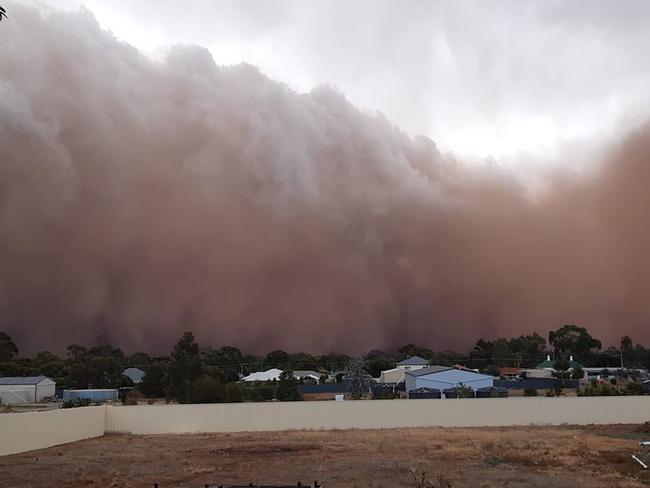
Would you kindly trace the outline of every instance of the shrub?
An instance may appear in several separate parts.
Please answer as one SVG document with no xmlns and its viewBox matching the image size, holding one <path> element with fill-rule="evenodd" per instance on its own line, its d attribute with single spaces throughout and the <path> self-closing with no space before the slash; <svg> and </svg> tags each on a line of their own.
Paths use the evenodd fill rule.
<svg viewBox="0 0 650 488">
<path fill-rule="evenodd" d="M 242 388 L 236 383 L 229 383 L 225 386 L 224 399 L 225 402 L 234 403 L 242 402 L 244 396 Z"/>
<path fill-rule="evenodd" d="M 192 382 L 187 396 L 186 403 L 215 403 L 223 401 L 224 397 L 224 388 L 223 384 L 211 376 L 203 375 Z"/>
<path fill-rule="evenodd" d="M 130 390 L 126 396 L 126 398 L 123 403 L 125 405 L 137 405 L 140 400 L 144 399 L 144 395 L 138 390 L 134 389 Z"/>
<path fill-rule="evenodd" d="M 92 402 L 91 401 L 90 399 L 79 399 L 75 400 L 72 400 L 66 401 L 62 404 L 61 408 L 74 408 L 90 406 Z"/>
<path fill-rule="evenodd" d="M 537 389 L 533 388 L 528 388 L 524 389 L 524 396 L 528 396 L 530 397 L 534 396 L 538 396 L 538 392 Z"/>
</svg>

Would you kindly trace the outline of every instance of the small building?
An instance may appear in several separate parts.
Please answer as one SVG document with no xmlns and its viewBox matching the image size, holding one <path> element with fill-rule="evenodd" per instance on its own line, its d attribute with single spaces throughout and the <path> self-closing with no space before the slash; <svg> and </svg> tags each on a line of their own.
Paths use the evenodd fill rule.
<svg viewBox="0 0 650 488">
<path fill-rule="evenodd" d="M 310 383 L 319 384 L 322 374 L 318 372 L 309 370 L 296 370 L 293 372 L 295 378 L 305 383 Z"/>
<path fill-rule="evenodd" d="M 95 403 L 100 403 L 108 401 L 118 401 L 118 389 L 77 389 L 75 390 L 63 390 L 63 400 L 67 401 L 88 400 Z"/>
<path fill-rule="evenodd" d="M 38 403 L 43 401 L 46 398 L 55 396 L 56 382 L 50 378 L 42 376 L 24 377 L 0 377 L 0 403 L 7 405 Z"/>
<path fill-rule="evenodd" d="M 419 369 L 415 371 L 407 371 L 405 375 L 406 389 L 407 392 L 420 388 L 425 387 L 444 391 L 448 389 L 463 387 L 471 388 L 473 390 L 486 387 L 493 387 L 494 377 L 478 373 L 469 370 L 456 368 L 445 366 L 430 366 L 430 367 Z"/>
<path fill-rule="evenodd" d="M 142 369 L 135 367 L 126 368 L 123 372 L 123 375 L 128 377 L 133 383 L 135 385 L 142 383 L 145 373 Z"/>
<path fill-rule="evenodd" d="M 507 367 L 503 367 L 499 368 L 499 375 L 504 379 L 510 379 L 517 378 L 521 376 L 522 370 L 521 368 Z"/>
<path fill-rule="evenodd" d="M 551 359 L 550 355 L 547 355 L 546 360 L 536 366 L 536 369 L 543 369 L 551 371 L 555 371 L 556 361 Z M 582 365 L 574 360 L 573 356 L 571 355 L 568 362 L 569 366 L 568 370 L 571 371 L 575 369 L 584 369 Z"/>
<path fill-rule="evenodd" d="M 246 382 L 260 382 L 271 381 L 275 380 L 278 381 L 283 371 L 277 368 L 273 368 L 265 371 L 252 373 L 245 377 L 240 380 Z"/>
<path fill-rule="evenodd" d="M 521 369 L 520 376 L 525 379 L 546 379 L 553 378 L 553 369 L 541 369 L 532 368 L 528 369 Z"/>
<path fill-rule="evenodd" d="M 406 371 L 413 371 L 425 368 L 429 365 L 429 361 L 418 356 L 413 356 L 397 363 L 396 368 L 386 370 L 381 372 L 379 381 L 382 383 L 399 383 L 404 381 Z"/>
</svg>

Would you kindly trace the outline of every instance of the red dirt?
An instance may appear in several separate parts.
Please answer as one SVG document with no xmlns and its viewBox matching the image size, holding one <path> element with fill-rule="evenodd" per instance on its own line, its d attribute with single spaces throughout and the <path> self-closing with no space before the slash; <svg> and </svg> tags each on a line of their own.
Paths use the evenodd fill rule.
<svg viewBox="0 0 650 488">
<path fill-rule="evenodd" d="M 637 450 L 638 440 L 646 435 L 642 426 L 580 428 L 566 427 L 541 428 L 425 429 L 322 431 L 302 431 L 267 433 L 143 436 L 116 435 L 0 458 L 0 487 L 151 487 L 158 482 L 161 488 L 214 486 L 230 483 L 287 483 L 321 481 L 325 487 L 418 487 L 414 476 L 431 481 L 433 487 L 537 487 L 541 488 L 594 487 L 640 487 L 650 485 L 650 473 L 642 471 L 629 456 Z"/>
</svg>

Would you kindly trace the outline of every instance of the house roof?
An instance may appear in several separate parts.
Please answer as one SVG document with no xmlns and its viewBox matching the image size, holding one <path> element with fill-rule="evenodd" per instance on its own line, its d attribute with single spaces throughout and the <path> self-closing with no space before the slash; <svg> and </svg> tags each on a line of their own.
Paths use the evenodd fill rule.
<svg viewBox="0 0 650 488">
<path fill-rule="evenodd" d="M 549 360 L 547 359 L 541 363 L 536 366 L 537 369 L 555 369 L 555 360 Z M 582 368 L 581 364 L 575 361 L 568 361 L 569 365 L 569 369 Z"/>
<path fill-rule="evenodd" d="M 277 380 L 282 372 L 282 370 L 275 368 L 273 368 L 266 371 L 252 373 L 246 377 L 242 378 L 242 381 L 267 381 L 275 379 Z"/>
<path fill-rule="evenodd" d="M 453 370 L 453 367 L 443 366 L 431 366 L 424 368 L 413 371 L 406 371 L 406 375 L 417 377 L 429 374 L 443 372 L 441 371 Z"/>
<path fill-rule="evenodd" d="M 522 370 L 521 368 L 509 367 L 500 367 L 499 370 L 500 374 L 517 374 L 521 372 Z"/>
<path fill-rule="evenodd" d="M 0 377 L 0 385 L 35 385 L 40 383 L 44 380 L 54 381 L 50 378 L 42 375 L 39 376 L 23 377 Z"/>
<path fill-rule="evenodd" d="M 415 366 L 428 365 L 429 361 L 421 357 L 417 356 L 412 356 L 396 364 L 399 366 Z"/>
<path fill-rule="evenodd" d="M 296 376 L 300 378 L 307 377 L 313 377 L 319 380 L 322 375 L 321 373 L 311 370 L 296 370 L 293 372 L 295 377 Z"/>
<path fill-rule="evenodd" d="M 126 368 L 123 372 L 123 374 L 129 378 L 134 383 L 141 383 L 145 374 L 144 371 L 139 368 L 131 367 L 130 368 Z"/>
</svg>

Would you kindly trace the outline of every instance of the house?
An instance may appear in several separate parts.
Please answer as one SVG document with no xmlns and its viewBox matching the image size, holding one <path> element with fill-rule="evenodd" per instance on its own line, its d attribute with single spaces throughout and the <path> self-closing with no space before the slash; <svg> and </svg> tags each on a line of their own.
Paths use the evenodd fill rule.
<svg viewBox="0 0 650 488">
<path fill-rule="evenodd" d="M 244 377 L 239 381 L 248 382 L 280 381 L 279 380 L 283 370 L 277 368 L 273 368 L 266 371 L 252 373 Z M 294 376 L 297 380 L 303 380 L 303 382 L 312 382 L 318 384 L 320 381 L 321 374 L 315 371 L 305 370 L 298 370 L 293 372 Z"/>
<path fill-rule="evenodd" d="M 381 372 L 379 381 L 382 383 L 399 383 L 404 381 L 404 376 L 407 371 L 415 371 L 426 367 L 429 365 L 429 361 L 418 356 L 413 356 L 397 363 L 396 368 L 386 370 Z"/>
<path fill-rule="evenodd" d="M 507 367 L 503 367 L 499 368 L 499 376 L 505 379 L 510 379 L 517 378 L 521 376 L 522 370 L 521 368 Z"/>
<path fill-rule="evenodd" d="M 312 383 L 319 384 L 322 374 L 318 372 L 309 370 L 297 370 L 293 372 L 295 378 L 305 383 Z"/>
<path fill-rule="evenodd" d="M 407 371 L 405 374 L 406 392 L 426 387 L 443 391 L 449 389 L 461 387 L 467 387 L 476 390 L 480 388 L 493 387 L 493 377 L 468 370 L 445 366 L 432 366 L 420 369 L 413 371 Z"/>
<path fill-rule="evenodd" d="M 0 403 L 7 405 L 38 403 L 49 397 L 54 397 L 56 384 L 52 379 L 45 376 L 35 376 L 31 377 L 0 377 Z"/>
<path fill-rule="evenodd" d="M 125 369 L 122 374 L 130 379 L 133 383 L 135 385 L 142 383 L 145 372 L 139 368 L 134 367 L 130 367 Z"/>
<path fill-rule="evenodd" d="M 551 371 L 555 370 L 556 361 L 551 359 L 550 355 L 547 355 L 546 360 L 536 366 L 536 369 L 543 369 Z M 568 362 L 569 366 L 568 370 L 570 371 L 577 368 L 584 369 L 582 365 L 574 360 L 573 356 L 571 355 Z"/>
<path fill-rule="evenodd" d="M 252 373 L 245 377 L 240 380 L 246 382 L 258 382 L 271 381 L 275 380 L 278 381 L 283 371 L 277 368 L 273 368 L 266 371 Z"/>
</svg>

